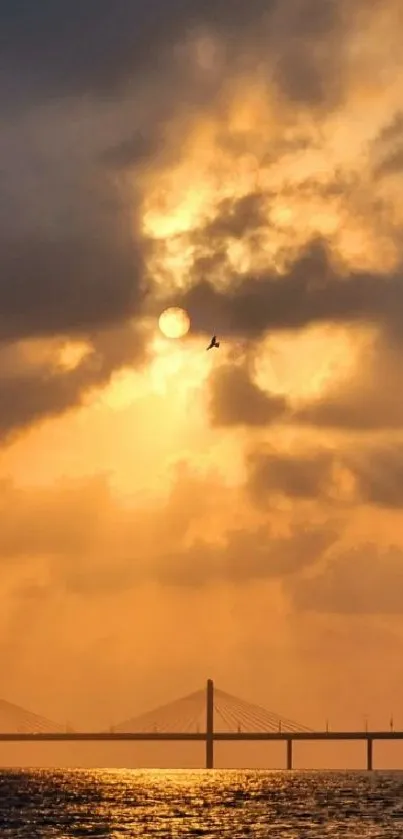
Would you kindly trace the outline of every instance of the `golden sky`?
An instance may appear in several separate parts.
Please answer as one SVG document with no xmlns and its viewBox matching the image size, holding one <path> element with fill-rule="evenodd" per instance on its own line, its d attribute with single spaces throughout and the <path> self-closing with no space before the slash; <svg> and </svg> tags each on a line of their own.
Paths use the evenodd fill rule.
<svg viewBox="0 0 403 839">
<path fill-rule="evenodd" d="M 403 15 L 400 0 L 252 0 L 244 7 L 218 2 L 161 3 L 151 15 L 144 0 L 115 10 L 99 0 L 85 21 L 62 0 L 56 13 L 0 11 L 0 24 L 10 43 L 0 87 L 0 149 L 4 170 L 0 208 L 0 556 L 2 697 L 57 720 L 102 727 L 201 687 L 209 676 L 221 687 L 315 728 L 330 718 L 334 727 L 361 726 L 365 714 L 375 727 L 387 727 L 391 712 L 403 729 L 402 643 L 403 639 L 403 407 L 401 380 L 403 353 Z M 158 316 L 169 306 L 182 307 L 190 317 L 189 333 L 171 340 L 159 331 Z M 214 332 L 221 342 L 220 350 L 204 351 Z"/>
</svg>

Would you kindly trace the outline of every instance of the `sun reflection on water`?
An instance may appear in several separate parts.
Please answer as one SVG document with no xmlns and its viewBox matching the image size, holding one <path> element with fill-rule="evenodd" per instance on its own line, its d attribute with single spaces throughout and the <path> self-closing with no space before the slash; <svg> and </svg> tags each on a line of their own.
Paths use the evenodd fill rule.
<svg viewBox="0 0 403 839">
<path fill-rule="evenodd" d="M 201 770 L 105 770 L 69 770 L 3 771 L 0 775 L 0 788 L 2 835 L 6 839 L 17 836 L 21 839 L 31 839 L 35 836 L 92 836 L 106 839 L 180 837 L 204 836 L 210 839 L 244 839 L 249 836 L 274 839 L 294 839 L 300 837 L 337 839 L 341 836 L 372 839 L 381 835 L 393 839 L 401 839 L 403 823 L 403 773 L 380 774 L 375 776 L 371 773 L 279 772 L 235 770 L 217 770 L 212 772 Z"/>
</svg>

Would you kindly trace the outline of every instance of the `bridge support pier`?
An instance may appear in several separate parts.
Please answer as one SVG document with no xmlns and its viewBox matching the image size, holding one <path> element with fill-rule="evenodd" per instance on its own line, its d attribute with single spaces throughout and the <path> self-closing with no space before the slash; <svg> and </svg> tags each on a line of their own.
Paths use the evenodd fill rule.
<svg viewBox="0 0 403 839">
<path fill-rule="evenodd" d="M 367 737 L 367 771 L 372 771 L 373 769 L 373 741 L 371 737 Z"/>
<path fill-rule="evenodd" d="M 206 769 L 214 769 L 214 686 L 213 682 L 210 678 L 207 682 L 206 699 L 206 761 L 205 763 Z"/>
<path fill-rule="evenodd" d="M 291 738 L 286 741 L 287 751 L 286 762 L 287 766 L 287 770 L 292 770 L 293 766 L 293 741 Z"/>
</svg>

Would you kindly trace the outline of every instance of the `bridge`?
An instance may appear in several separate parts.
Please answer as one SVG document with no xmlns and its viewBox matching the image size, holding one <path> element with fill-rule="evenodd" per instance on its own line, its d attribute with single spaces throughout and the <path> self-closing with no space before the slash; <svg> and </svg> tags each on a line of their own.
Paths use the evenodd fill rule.
<svg viewBox="0 0 403 839">
<path fill-rule="evenodd" d="M 65 727 L 46 718 L 33 713 L 18 705 L 8 702 L 4 700 L 0 700 L 0 737 L 17 734 L 24 735 L 35 734 L 35 735 L 51 733 L 61 733 L 65 732 Z"/>
<path fill-rule="evenodd" d="M 205 769 L 214 769 L 214 746 L 216 742 L 275 741 L 284 742 L 286 749 L 286 769 L 293 769 L 293 743 L 300 741 L 364 741 L 366 745 L 366 767 L 370 772 L 373 768 L 373 743 L 377 740 L 403 740 L 403 731 L 316 731 L 232 695 L 214 687 L 213 681 L 208 679 L 206 688 L 144 714 L 127 720 L 107 731 L 67 731 L 61 726 L 4 701 L 0 701 L 0 742 L 92 742 L 150 741 L 205 742 Z"/>
</svg>

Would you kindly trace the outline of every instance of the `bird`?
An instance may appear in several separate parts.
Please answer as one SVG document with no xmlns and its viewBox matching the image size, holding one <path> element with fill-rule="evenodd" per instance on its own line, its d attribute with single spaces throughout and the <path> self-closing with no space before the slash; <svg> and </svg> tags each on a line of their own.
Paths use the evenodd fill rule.
<svg viewBox="0 0 403 839">
<path fill-rule="evenodd" d="M 220 344 L 216 339 L 216 338 L 215 334 L 212 338 L 210 343 L 206 350 L 209 350 L 213 348 L 219 348 Z"/>
</svg>

